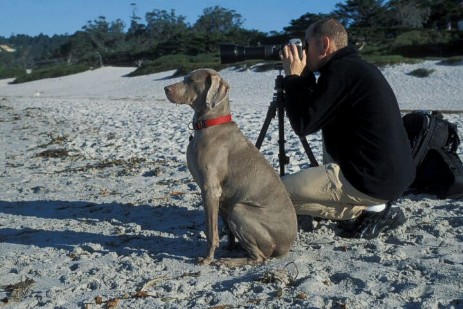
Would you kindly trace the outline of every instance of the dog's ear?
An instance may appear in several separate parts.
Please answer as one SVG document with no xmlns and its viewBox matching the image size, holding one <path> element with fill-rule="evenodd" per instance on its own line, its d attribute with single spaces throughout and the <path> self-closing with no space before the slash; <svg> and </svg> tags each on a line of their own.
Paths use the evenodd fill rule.
<svg viewBox="0 0 463 309">
<path fill-rule="evenodd" d="M 215 74 L 211 74 L 210 76 L 209 74 L 210 81 L 210 85 L 206 98 L 206 103 L 208 107 L 213 108 L 224 101 L 229 92 L 229 86 L 220 76 Z"/>
</svg>

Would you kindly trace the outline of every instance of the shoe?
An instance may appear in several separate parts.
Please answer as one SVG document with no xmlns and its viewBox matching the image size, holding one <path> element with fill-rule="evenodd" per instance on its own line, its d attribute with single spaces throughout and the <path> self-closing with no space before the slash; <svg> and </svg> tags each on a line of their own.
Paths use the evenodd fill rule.
<svg viewBox="0 0 463 309">
<path fill-rule="evenodd" d="M 355 229 L 358 224 L 358 217 L 353 219 L 348 220 L 344 220 L 338 221 L 336 225 L 338 229 L 339 229 L 344 233 L 350 233 Z"/>
<path fill-rule="evenodd" d="M 312 232 L 314 229 L 313 219 L 311 216 L 307 215 L 297 215 L 297 219 L 298 227 L 300 231 L 308 232 Z"/>
<path fill-rule="evenodd" d="M 356 220 L 347 220 L 356 222 L 348 222 L 344 223 L 343 233 L 345 237 L 371 239 L 378 237 L 383 232 L 395 229 L 402 225 L 406 222 L 406 218 L 400 207 L 391 207 L 391 203 L 388 203 L 385 210 L 381 212 L 372 212 L 364 211 Z"/>
</svg>

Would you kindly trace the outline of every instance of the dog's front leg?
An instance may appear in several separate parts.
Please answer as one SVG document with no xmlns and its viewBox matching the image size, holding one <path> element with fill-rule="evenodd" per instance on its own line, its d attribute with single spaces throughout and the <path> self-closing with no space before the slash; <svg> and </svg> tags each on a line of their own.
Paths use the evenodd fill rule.
<svg viewBox="0 0 463 309">
<path fill-rule="evenodd" d="M 220 189 L 216 188 L 207 188 L 202 191 L 202 197 L 204 205 L 206 216 L 206 226 L 207 248 L 207 253 L 205 257 L 199 259 L 199 263 L 205 265 L 210 264 L 214 258 L 214 254 L 216 249 L 219 245 L 218 221 L 219 209 Z"/>
</svg>

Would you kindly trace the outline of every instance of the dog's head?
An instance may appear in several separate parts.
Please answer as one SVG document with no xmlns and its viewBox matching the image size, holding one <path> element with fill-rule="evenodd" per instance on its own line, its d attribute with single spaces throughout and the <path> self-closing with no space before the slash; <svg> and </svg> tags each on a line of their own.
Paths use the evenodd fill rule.
<svg viewBox="0 0 463 309">
<path fill-rule="evenodd" d="M 229 86 L 220 76 L 217 72 L 211 69 L 198 69 L 187 75 L 182 82 L 176 83 L 165 87 L 165 93 L 170 102 L 174 103 L 190 105 L 197 112 L 201 111 L 207 108 L 211 109 L 218 105 L 226 102 L 228 97 L 229 90 Z"/>
</svg>

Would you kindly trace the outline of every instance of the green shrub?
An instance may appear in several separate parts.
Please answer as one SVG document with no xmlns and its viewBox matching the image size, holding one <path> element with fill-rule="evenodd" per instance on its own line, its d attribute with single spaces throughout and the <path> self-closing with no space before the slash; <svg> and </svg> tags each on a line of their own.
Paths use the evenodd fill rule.
<svg viewBox="0 0 463 309">
<path fill-rule="evenodd" d="M 420 69 L 416 69 L 408 73 L 408 75 L 421 78 L 427 77 L 435 71 L 436 70 L 432 69 L 418 68 Z"/>
<path fill-rule="evenodd" d="M 461 35 L 459 32 L 430 30 L 415 30 L 404 32 L 397 36 L 391 46 L 390 52 L 410 57 L 446 57 L 458 55 L 461 55 L 463 51 L 463 47 Z"/>
<path fill-rule="evenodd" d="M 421 60 L 408 58 L 400 55 L 362 55 L 365 60 L 379 67 L 382 67 L 388 65 L 395 65 L 405 63 L 413 64 L 418 63 L 423 61 Z"/>
<path fill-rule="evenodd" d="M 26 73 L 24 69 L 15 68 L 13 69 L 0 68 L 0 79 L 13 78 L 14 78 L 21 75 Z"/>
<path fill-rule="evenodd" d="M 134 71 L 128 74 L 129 77 L 163 72 L 171 70 L 176 70 L 173 76 L 182 76 L 196 69 L 203 68 L 210 68 L 218 71 L 224 68 L 225 66 L 221 64 L 217 56 L 213 54 L 201 54 L 194 56 L 179 54 L 163 56 L 155 60 L 145 62 L 138 68 Z"/>
<path fill-rule="evenodd" d="M 437 64 L 441 65 L 456 66 L 463 65 L 463 56 L 456 56 L 452 57 L 449 58 L 445 59 L 444 59 L 437 63 Z"/>
<path fill-rule="evenodd" d="M 88 70 L 90 68 L 86 65 L 56 65 L 54 66 L 33 70 L 30 74 L 24 73 L 20 75 L 11 83 L 14 84 L 27 82 L 42 79 L 59 77 L 79 73 Z"/>
<path fill-rule="evenodd" d="M 452 33 L 444 31 L 426 30 L 414 30 L 412 31 L 404 32 L 396 37 L 393 43 L 394 47 L 405 46 L 417 45 L 438 44 L 447 44 L 452 41 Z"/>
</svg>

